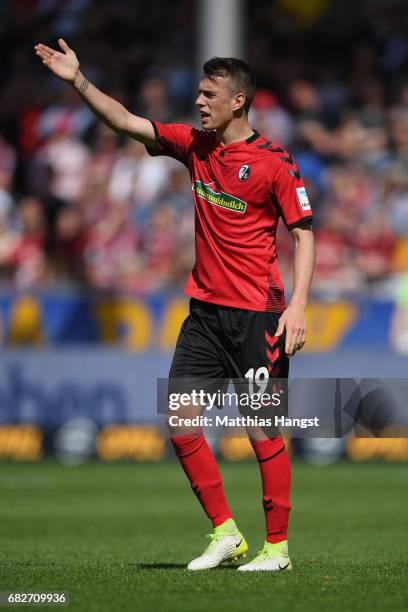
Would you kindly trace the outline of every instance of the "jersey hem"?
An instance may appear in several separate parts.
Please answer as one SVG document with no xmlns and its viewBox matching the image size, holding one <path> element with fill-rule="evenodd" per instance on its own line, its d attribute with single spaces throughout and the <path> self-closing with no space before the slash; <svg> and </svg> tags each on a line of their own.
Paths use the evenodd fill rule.
<svg viewBox="0 0 408 612">
<path fill-rule="evenodd" d="M 192 291 L 185 289 L 183 293 L 188 296 L 202 302 L 207 302 L 216 305 L 221 306 L 225 306 L 242 310 L 247 310 L 257 312 L 272 312 L 277 314 L 281 314 L 285 311 L 281 309 L 276 309 L 271 310 L 269 309 L 250 306 L 246 302 L 242 302 L 235 300 L 220 299 L 208 297 L 204 298 L 196 293 Z"/>
<path fill-rule="evenodd" d="M 160 155 L 158 150 L 148 146 L 149 145 L 144 145 L 148 154 L 151 156 L 156 156 Z M 149 120 L 152 125 L 154 131 L 155 137 L 155 143 L 157 143 L 157 140 L 159 136 L 159 132 L 157 126 L 155 122 L 151 120 Z"/>
</svg>

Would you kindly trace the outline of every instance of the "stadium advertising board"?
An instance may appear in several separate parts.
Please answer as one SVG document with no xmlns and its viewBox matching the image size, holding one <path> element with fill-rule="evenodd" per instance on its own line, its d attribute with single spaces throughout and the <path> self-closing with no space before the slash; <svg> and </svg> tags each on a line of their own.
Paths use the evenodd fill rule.
<svg viewBox="0 0 408 612">
<path fill-rule="evenodd" d="M 188 313 L 188 300 L 180 294 L 163 293 L 141 297 L 124 296 L 106 297 L 88 293 L 55 292 L 42 294 L 21 294 L 11 293 L 0 297 L 0 337 L 4 345 L 19 346 L 33 346 L 99 343 L 118 346 L 136 353 L 142 353 L 151 348 L 167 351 L 173 350 L 182 323 Z M 304 351 L 313 353 L 360 347 L 367 349 L 390 346 L 390 332 L 395 306 L 392 301 L 365 300 L 352 301 L 343 300 L 324 303 L 311 301 L 306 312 L 309 335 Z"/>
</svg>

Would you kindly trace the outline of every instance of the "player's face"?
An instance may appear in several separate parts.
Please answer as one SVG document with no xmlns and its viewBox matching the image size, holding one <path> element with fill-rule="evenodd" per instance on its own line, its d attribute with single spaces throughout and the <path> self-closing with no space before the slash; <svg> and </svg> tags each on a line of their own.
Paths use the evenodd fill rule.
<svg viewBox="0 0 408 612">
<path fill-rule="evenodd" d="M 227 79 L 218 76 L 215 81 L 208 78 L 203 78 L 199 84 L 199 94 L 195 102 L 200 114 L 202 127 L 207 130 L 211 130 L 218 129 L 228 124 L 234 118 L 235 96 L 231 95 Z"/>
</svg>

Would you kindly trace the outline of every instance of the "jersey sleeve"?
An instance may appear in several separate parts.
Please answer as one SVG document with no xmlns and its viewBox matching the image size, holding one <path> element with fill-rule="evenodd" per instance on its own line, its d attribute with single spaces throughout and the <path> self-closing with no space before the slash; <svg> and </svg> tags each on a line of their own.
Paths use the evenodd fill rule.
<svg viewBox="0 0 408 612">
<path fill-rule="evenodd" d="M 146 146 L 148 153 L 153 156 L 163 155 L 171 157 L 187 165 L 189 156 L 194 140 L 196 129 L 191 126 L 183 124 L 166 124 L 151 121 L 155 134 L 155 148 Z"/>
<path fill-rule="evenodd" d="M 276 170 L 272 180 L 271 189 L 271 195 L 274 202 L 277 207 L 286 226 L 290 230 L 307 221 L 312 221 L 313 215 L 304 184 L 301 178 L 295 162 L 292 157 L 286 153 L 280 155 Z"/>
</svg>

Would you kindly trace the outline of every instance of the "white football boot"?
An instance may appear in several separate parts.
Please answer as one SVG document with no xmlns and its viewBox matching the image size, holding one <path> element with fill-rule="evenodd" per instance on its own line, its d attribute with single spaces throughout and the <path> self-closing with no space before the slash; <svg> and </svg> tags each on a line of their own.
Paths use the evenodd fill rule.
<svg viewBox="0 0 408 612">
<path fill-rule="evenodd" d="M 287 540 L 274 544 L 265 542 L 264 547 L 252 561 L 237 568 L 240 571 L 279 571 L 292 570 L 292 565 L 288 553 L 288 549 Z"/>
<path fill-rule="evenodd" d="M 212 569 L 218 566 L 225 561 L 233 561 L 241 558 L 245 558 L 248 550 L 248 546 L 243 535 L 239 532 L 233 519 L 229 519 L 220 526 L 215 529 L 214 533 L 207 535 L 212 540 L 201 556 L 193 560 L 188 564 L 187 569 L 192 571 Z"/>
</svg>

